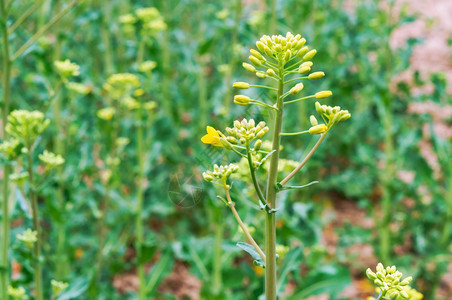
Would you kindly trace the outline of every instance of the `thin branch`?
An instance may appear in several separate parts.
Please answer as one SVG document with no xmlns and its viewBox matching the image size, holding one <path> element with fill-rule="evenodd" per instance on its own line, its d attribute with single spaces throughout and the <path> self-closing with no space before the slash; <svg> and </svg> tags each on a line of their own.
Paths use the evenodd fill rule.
<svg viewBox="0 0 452 300">
<path fill-rule="evenodd" d="M 301 77 L 289 80 L 283 83 L 286 84 L 299 80 L 304 79 L 308 79 L 308 76 L 304 76 L 306 77 Z"/>
<path fill-rule="evenodd" d="M 37 40 L 51 27 L 61 19 L 78 1 L 79 0 L 74 0 L 70 3 L 64 8 L 56 15 L 46 24 L 39 29 L 17 52 L 12 56 L 12 60 L 16 59 L 20 56 Z"/>
<path fill-rule="evenodd" d="M 267 89 L 275 91 L 277 91 L 277 90 L 276 88 L 260 85 L 250 85 L 250 87 L 264 88 Z"/>
<path fill-rule="evenodd" d="M 279 183 L 282 185 L 283 185 L 287 183 L 306 163 L 312 156 L 318 148 L 324 139 L 325 139 L 327 132 L 325 132 L 320 138 L 308 154 L 298 166 L 285 178 Z"/>
<path fill-rule="evenodd" d="M 293 100 L 289 100 L 291 101 L 284 102 L 284 104 L 288 104 L 297 102 L 313 98 L 315 98 L 315 95 L 310 95 L 312 96 L 308 96 L 300 98 Z"/>
<path fill-rule="evenodd" d="M 247 159 L 249 164 L 250 171 L 253 183 L 254 186 L 259 198 L 263 204 L 266 204 L 266 201 L 264 196 L 260 188 L 255 171 L 253 164 L 249 142 L 250 141 L 247 141 L 246 146 L 247 155 Z"/>
<path fill-rule="evenodd" d="M 264 253 L 255 241 L 242 221 L 236 210 L 234 206 L 236 205 L 232 201 L 228 190 L 225 186 L 224 188 L 225 192 L 228 202 L 228 206 L 229 206 L 241 228 L 251 244 L 256 250 L 263 260 L 264 262 L 266 261 L 266 257 Z"/>
<path fill-rule="evenodd" d="M 8 34 L 12 34 L 25 20 L 28 16 L 29 16 L 38 8 L 39 8 L 43 1 L 42 0 L 36 2 L 26 10 L 8 30 Z"/>
<path fill-rule="evenodd" d="M 284 136 L 294 136 L 304 134 L 309 132 L 309 130 L 305 130 L 305 131 L 296 132 L 292 133 L 282 133 L 279 135 Z"/>
</svg>

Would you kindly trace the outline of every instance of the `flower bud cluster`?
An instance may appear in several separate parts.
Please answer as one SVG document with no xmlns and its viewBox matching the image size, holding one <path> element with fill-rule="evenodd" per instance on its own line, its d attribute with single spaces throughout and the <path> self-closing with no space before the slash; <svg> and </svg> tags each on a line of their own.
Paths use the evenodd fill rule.
<svg viewBox="0 0 452 300">
<path fill-rule="evenodd" d="M 58 296 L 61 292 L 68 288 L 69 284 L 68 283 L 54 280 L 51 280 L 52 292 L 54 296 L 54 297 Z"/>
<path fill-rule="evenodd" d="M 10 160 L 14 160 L 20 153 L 20 143 L 18 139 L 12 139 L 4 141 L 0 144 L 0 151 L 6 159 Z"/>
<path fill-rule="evenodd" d="M 308 48 L 303 46 L 307 41 L 298 34 L 295 36 L 289 32 L 285 36 L 279 35 L 274 35 L 271 37 L 265 34 L 256 44 L 259 51 L 252 49 L 251 51 L 250 61 L 256 66 L 261 66 L 266 60 L 264 56 L 275 58 L 280 61 L 287 62 L 294 57 L 303 57 L 303 60 L 308 61 L 316 54 L 316 50 L 312 50 L 308 52 Z"/>
<path fill-rule="evenodd" d="M 33 230 L 29 228 L 26 230 L 21 234 L 17 234 L 16 237 L 19 241 L 23 242 L 27 247 L 31 249 L 33 246 L 38 240 L 37 235 L 37 231 L 33 231 Z"/>
<path fill-rule="evenodd" d="M 81 73 L 79 73 L 80 66 L 76 65 L 78 64 L 73 63 L 68 59 L 67 59 L 63 61 L 56 61 L 55 60 L 54 65 L 57 71 L 60 75 L 61 77 L 66 78 L 72 76 L 77 76 Z"/>
<path fill-rule="evenodd" d="M 231 164 L 225 166 L 221 165 L 219 166 L 215 164 L 214 167 L 213 171 L 208 170 L 204 172 L 203 173 L 202 175 L 204 179 L 208 182 L 219 181 L 225 182 L 232 174 L 237 172 L 239 168 L 237 165 Z"/>
<path fill-rule="evenodd" d="M 254 119 L 248 120 L 244 119 L 240 122 L 239 120 L 234 121 L 234 128 L 227 127 L 226 132 L 231 136 L 227 139 L 230 143 L 235 144 L 239 143 L 241 144 L 245 144 L 256 139 L 260 139 L 267 133 L 269 129 L 264 121 L 259 122 L 256 126 Z"/>
<path fill-rule="evenodd" d="M 22 287 L 15 288 L 11 286 L 9 286 L 8 289 L 8 295 L 14 300 L 28 300 L 29 298 L 27 294 L 26 295 L 26 290 Z"/>
<path fill-rule="evenodd" d="M 350 118 L 352 116 L 351 115 L 348 110 L 341 110 L 339 106 L 332 107 L 326 105 L 322 105 L 318 102 L 315 103 L 315 104 L 317 112 L 321 115 L 325 117 L 329 120 L 328 124 L 328 128 L 338 123 L 346 120 Z"/>
<path fill-rule="evenodd" d="M 366 274 L 369 279 L 373 281 L 377 288 L 382 292 L 382 296 L 386 299 L 397 299 L 401 296 L 401 299 L 411 299 L 406 291 L 404 287 L 409 285 L 412 280 L 411 276 L 406 278 L 402 280 L 403 273 L 397 271 L 395 266 L 388 267 L 384 268 L 384 267 L 380 262 L 376 268 L 376 274 L 369 268 L 366 270 Z"/>
<path fill-rule="evenodd" d="M 39 159 L 45 164 L 47 169 L 49 170 L 61 165 L 65 162 L 64 158 L 61 155 L 50 152 L 46 150 L 44 150 L 43 154 L 41 154 L 39 155 Z"/>
<path fill-rule="evenodd" d="M 50 120 L 46 118 L 42 112 L 38 111 L 16 110 L 10 113 L 8 117 L 8 123 L 6 126 L 6 131 L 10 134 L 12 138 L 16 139 L 23 144 L 27 146 L 31 146 L 34 142 L 37 137 L 45 130 L 50 123 Z"/>
</svg>

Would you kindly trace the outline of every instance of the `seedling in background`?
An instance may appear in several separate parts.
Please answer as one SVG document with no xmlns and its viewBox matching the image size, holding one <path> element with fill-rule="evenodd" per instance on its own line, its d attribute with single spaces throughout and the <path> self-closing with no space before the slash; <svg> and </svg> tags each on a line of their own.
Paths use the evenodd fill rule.
<svg viewBox="0 0 452 300">
<path fill-rule="evenodd" d="M 292 96 L 300 94 L 304 88 L 303 81 L 310 81 L 319 79 L 324 76 L 324 72 L 317 72 L 309 73 L 313 64 L 311 60 L 315 55 L 317 50 L 308 48 L 305 44 L 306 40 L 299 35 L 295 36 L 289 32 L 284 36 L 264 36 L 256 43 L 257 49 L 251 49 L 250 63 L 242 63 L 245 69 L 256 74 L 260 78 L 270 79 L 277 82 L 277 86 L 254 85 L 244 82 L 237 82 L 232 85 L 239 89 L 245 90 L 253 87 L 266 89 L 277 92 L 275 99 L 268 101 L 257 99 L 253 99 L 245 95 L 236 95 L 233 102 L 242 106 L 257 105 L 270 110 L 274 115 L 274 123 L 271 128 L 272 136 L 272 149 L 263 156 L 261 148 L 263 136 L 270 130 L 264 121 L 257 122 L 253 120 L 235 120 L 233 128 L 226 128 L 224 133 L 209 126 L 206 135 L 202 137 L 202 142 L 230 150 L 242 157 L 247 159 L 251 179 L 258 198 L 256 203 L 266 215 L 265 228 L 265 253 L 255 241 L 238 214 L 229 192 L 233 185 L 227 182 L 231 174 L 240 170 L 236 165 L 219 166 L 215 165 L 213 171 L 207 171 L 203 173 L 204 179 L 222 187 L 227 199 L 219 197 L 231 210 L 251 245 L 241 243 L 237 244 L 255 258 L 255 264 L 265 267 L 265 294 L 267 300 L 276 300 L 276 287 L 276 214 L 278 210 L 276 198 L 277 193 L 285 189 L 302 188 L 306 186 L 286 186 L 287 182 L 294 177 L 297 172 L 302 169 L 318 148 L 334 125 L 346 120 L 351 116 L 349 112 L 338 107 L 331 107 L 315 102 L 315 107 L 323 123 L 319 122 L 316 117 L 310 116 L 311 127 L 299 132 L 282 133 L 284 110 L 286 105 L 310 99 L 323 99 L 332 96 L 332 91 L 321 91 L 314 94 L 297 98 Z M 281 136 L 302 134 L 320 135 L 318 141 L 303 160 L 295 167 L 291 173 L 281 180 L 277 178 L 278 172 L 280 144 Z M 265 195 L 262 189 L 255 172 L 268 160 L 270 160 Z"/>
</svg>

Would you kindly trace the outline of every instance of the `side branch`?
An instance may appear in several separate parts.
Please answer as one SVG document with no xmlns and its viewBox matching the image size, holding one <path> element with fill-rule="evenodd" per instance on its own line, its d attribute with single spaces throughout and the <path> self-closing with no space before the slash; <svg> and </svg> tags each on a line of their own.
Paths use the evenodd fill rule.
<svg viewBox="0 0 452 300">
<path fill-rule="evenodd" d="M 232 202 L 228 189 L 226 187 L 224 188 L 228 203 L 228 207 L 229 206 L 241 228 L 251 244 L 256 250 L 263 260 L 264 262 L 266 261 L 266 257 L 264 253 L 255 241 L 242 221 L 236 210 L 234 206 L 235 206 L 234 202 Z"/>
<path fill-rule="evenodd" d="M 283 179 L 280 183 L 282 185 L 286 184 L 296 173 L 302 169 L 302 168 L 306 163 L 312 156 L 326 137 L 327 132 L 325 132 L 320 138 L 308 154 L 303 160 L 287 177 Z"/>
</svg>

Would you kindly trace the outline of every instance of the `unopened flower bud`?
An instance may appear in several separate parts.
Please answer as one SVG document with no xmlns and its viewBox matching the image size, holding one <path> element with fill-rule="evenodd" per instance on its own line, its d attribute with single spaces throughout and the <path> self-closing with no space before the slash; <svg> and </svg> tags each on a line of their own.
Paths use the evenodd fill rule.
<svg viewBox="0 0 452 300">
<path fill-rule="evenodd" d="M 254 66 L 258 67 L 262 66 L 262 62 L 257 58 L 255 56 L 251 55 L 250 57 L 249 55 L 249 59 Z"/>
<path fill-rule="evenodd" d="M 202 175 L 204 179 L 204 180 L 208 182 L 212 182 L 214 179 L 214 177 L 210 175 L 205 172 L 204 171 Z"/>
<path fill-rule="evenodd" d="M 295 95 L 299 93 L 303 88 L 304 87 L 303 83 L 299 83 L 297 84 L 293 87 L 290 89 L 289 93 L 293 95 Z"/>
<path fill-rule="evenodd" d="M 260 52 L 254 49 L 250 49 L 250 53 L 254 56 L 261 61 L 265 61 L 265 59 Z"/>
<path fill-rule="evenodd" d="M 369 268 L 366 270 L 366 274 L 367 276 L 370 280 L 374 280 L 378 278 L 377 277 L 375 273 Z"/>
<path fill-rule="evenodd" d="M 286 62 L 290 60 L 291 55 L 291 51 L 289 50 L 288 49 L 285 53 L 284 59 Z"/>
<path fill-rule="evenodd" d="M 246 142 L 246 139 L 243 137 L 240 138 L 240 143 L 243 144 L 247 143 Z"/>
<path fill-rule="evenodd" d="M 234 96 L 234 103 L 242 106 L 247 106 L 249 104 L 250 100 L 250 98 L 246 96 L 242 95 L 238 95 Z"/>
<path fill-rule="evenodd" d="M 233 87 L 239 89 L 248 89 L 250 86 L 250 84 L 245 82 L 235 82 L 234 84 L 233 82 Z"/>
<path fill-rule="evenodd" d="M 307 39 L 303 38 L 299 40 L 294 48 L 297 50 L 301 49 L 301 47 L 303 47 L 306 42 L 306 40 Z"/>
<path fill-rule="evenodd" d="M 400 296 L 405 299 L 409 299 L 409 297 L 408 293 L 404 290 L 403 289 L 400 293 Z"/>
<path fill-rule="evenodd" d="M 261 41 L 257 41 L 256 44 L 256 45 L 259 50 L 259 51 L 264 52 L 265 52 L 265 46 Z"/>
<path fill-rule="evenodd" d="M 228 150 L 231 150 L 232 148 L 231 144 L 224 138 L 220 138 L 220 140 L 219 138 L 220 142 L 223 146 L 225 148 Z"/>
<path fill-rule="evenodd" d="M 274 70 L 272 69 L 267 69 L 266 74 L 270 76 L 276 76 L 276 74 Z"/>
<path fill-rule="evenodd" d="M 325 124 L 322 124 L 314 126 L 309 129 L 309 133 L 313 135 L 324 133 L 328 129 L 326 125 Z"/>
<path fill-rule="evenodd" d="M 311 80 L 316 80 L 321 78 L 325 76 L 325 73 L 323 72 L 315 72 L 310 74 L 309 73 L 308 79 Z"/>
<path fill-rule="evenodd" d="M 322 92 L 318 92 L 315 94 L 315 98 L 318 99 L 328 98 L 328 97 L 332 96 L 332 92 L 330 91 L 320 91 Z"/>
<path fill-rule="evenodd" d="M 230 143 L 232 144 L 236 144 L 238 143 L 237 139 L 231 136 L 229 136 L 225 139 Z"/>
<path fill-rule="evenodd" d="M 317 126 L 318 124 L 318 122 L 316 118 L 314 117 L 316 116 L 311 115 L 310 118 L 310 122 L 312 126 Z"/>
<path fill-rule="evenodd" d="M 300 66 L 300 67 L 304 67 L 309 66 L 307 67 L 312 67 L 313 63 L 312 61 L 305 61 L 307 62 L 303 62 Z"/>
<path fill-rule="evenodd" d="M 298 68 L 298 73 L 301 74 L 305 74 L 307 73 L 312 69 L 308 66 L 302 67 L 300 66 L 299 70 Z"/>
<path fill-rule="evenodd" d="M 296 56 L 297 58 L 301 57 L 308 51 L 308 47 L 304 46 L 306 47 L 301 48 L 297 54 Z"/>
<path fill-rule="evenodd" d="M 317 101 L 315 104 L 316 110 L 320 115 L 324 114 L 325 112 L 325 110 L 323 106 Z"/>
<path fill-rule="evenodd" d="M 244 62 L 242 65 L 246 70 L 252 72 L 256 72 L 256 68 L 252 65 Z"/>
<path fill-rule="evenodd" d="M 346 120 L 350 118 L 351 116 L 351 114 L 350 113 L 346 113 L 342 115 L 339 120 L 341 122 Z"/>
<path fill-rule="evenodd" d="M 261 71 L 257 71 L 256 73 L 256 77 L 257 76 L 260 78 L 266 78 L 267 76 L 267 74 Z"/>
<path fill-rule="evenodd" d="M 317 50 L 314 49 L 310 51 L 303 56 L 303 60 L 306 61 L 310 60 L 316 55 L 317 51 Z"/>
<path fill-rule="evenodd" d="M 254 146 L 254 150 L 257 151 L 259 151 L 261 147 L 262 143 L 263 142 L 259 139 L 255 142 Z"/>
<path fill-rule="evenodd" d="M 271 57 L 273 54 L 273 52 L 268 46 L 264 45 L 264 48 L 265 54 Z"/>
</svg>

